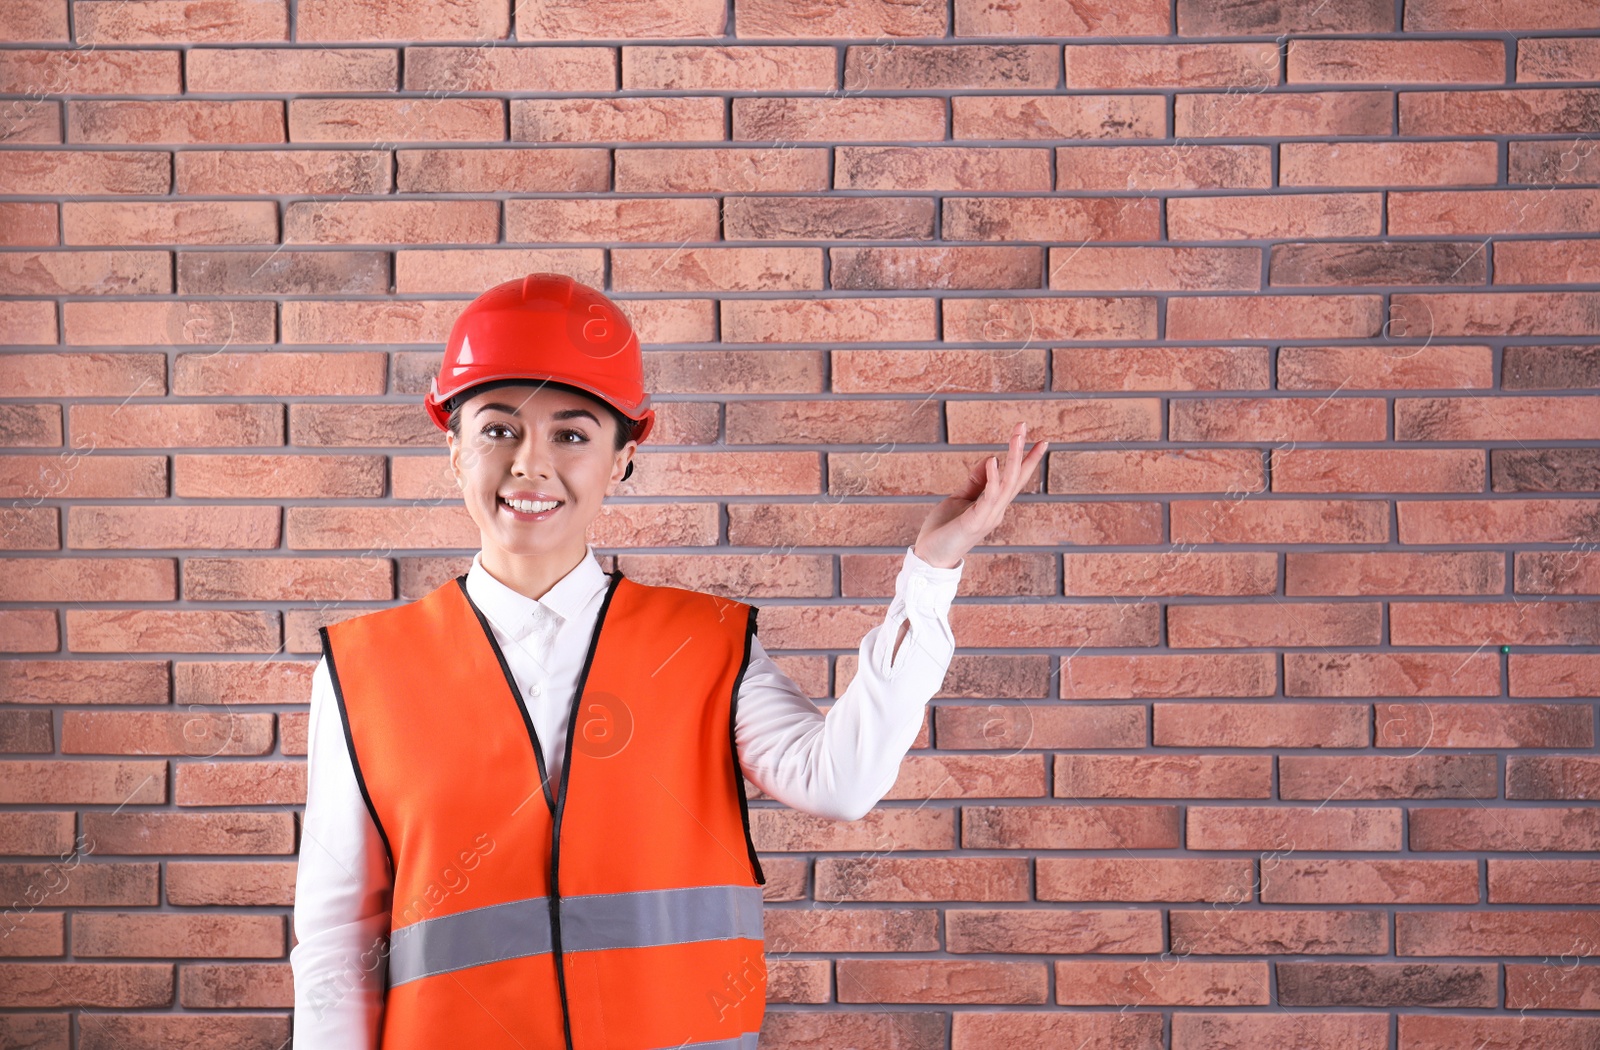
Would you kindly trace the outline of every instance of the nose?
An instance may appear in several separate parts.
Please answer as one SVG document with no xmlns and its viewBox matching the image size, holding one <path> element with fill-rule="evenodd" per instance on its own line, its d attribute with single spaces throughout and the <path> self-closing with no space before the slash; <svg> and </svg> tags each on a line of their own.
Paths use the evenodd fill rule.
<svg viewBox="0 0 1600 1050">
<path fill-rule="evenodd" d="M 550 478 L 550 452 L 537 427 L 529 426 L 525 431 L 512 463 L 512 473 L 518 477 L 539 478 Z"/>
</svg>

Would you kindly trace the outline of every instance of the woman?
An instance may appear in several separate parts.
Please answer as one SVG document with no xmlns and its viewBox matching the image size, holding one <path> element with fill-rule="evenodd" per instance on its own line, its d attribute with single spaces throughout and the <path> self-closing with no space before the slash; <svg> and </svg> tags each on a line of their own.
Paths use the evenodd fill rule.
<svg viewBox="0 0 1600 1050">
<path fill-rule="evenodd" d="M 624 314 L 601 293 L 559 274 L 534 274 L 484 292 L 458 318 L 425 408 L 446 433 L 450 467 L 482 540 L 470 570 L 416 601 L 326 626 L 312 693 L 307 806 L 296 890 L 296 1048 L 466 1046 L 544 1048 L 754 1047 L 765 1008 L 760 866 L 750 832 L 743 777 L 790 806 L 831 819 L 859 819 L 889 790 L 954 650 L 946 616 L 966 552 L 991 531 L 1044 454 L 1042 441 L 1023 458 L 1025 427 L 1017 425 L 1005 465 L 987 456 L 961 491 L 934 507 L 905 558 L 886 620 L 861 642 L 859 673 L 826 717 L 768 657 L 756 636 L 756 607 L 685 588 L 649 586 L 600 569 L 586 535 L 606 496 L 633 471 L 633 453 L 654 425 L 638 341 Z"/>
</svg>

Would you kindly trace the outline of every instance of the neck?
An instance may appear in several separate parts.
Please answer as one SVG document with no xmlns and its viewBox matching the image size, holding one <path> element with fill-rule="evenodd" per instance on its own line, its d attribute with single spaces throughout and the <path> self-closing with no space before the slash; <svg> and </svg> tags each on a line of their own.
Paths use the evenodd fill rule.
<svg viewBox="0 0 1600 1050">
<path fill-rule="evenodd" d="M 527 555 L 510 553 L 499 547 L 484 545 L 480 559 L 481 565 L 495 579 L 523 595 L 536 600 L 541 598 L 561 579 L 573 570 L 588 554 L 587 544 L 580 541 L 576 549 L 568 548 L 553 552 Z"/>
</svg>

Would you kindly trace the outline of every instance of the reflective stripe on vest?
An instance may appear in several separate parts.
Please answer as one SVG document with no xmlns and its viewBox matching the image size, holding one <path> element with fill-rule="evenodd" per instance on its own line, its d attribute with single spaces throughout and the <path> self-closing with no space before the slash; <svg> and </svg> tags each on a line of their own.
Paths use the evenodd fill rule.
<svg viewBox="0 0 1600 1050">
<path fill-rule="evenodd" d="M 567 897 L 561 900 L 562 948 L 564 952 L 663 945 L 733 938 L 763 939 L 763 896 L 761 888 L 727 885 Z M 389 962 L 389 986 L 468 967 L 551 951 L 550 898 L 541 896 L 484 907 L 414 923 L 393 932 Z"/>
<path fill-rule="evenodd" d="M 433 1050 L 440 1046 L 470 1046 L 477 1050 L 752 1050 L 765 1013 L 767 978 L 762 931 L 762 876 L 751 832 L 735 738 L 738 694 L 754 642 L 756 607 L 701 592 L 637 583 L 613 572 L 570 703 L 561 777 L 553 782 L 525 702 L 486 617 L 457 577 L 417 600 L 322 627 L 325 656 L 357 782 L 390 858 L 392 885 L 384 1012 L 376 1050 Z"/>
</svg>

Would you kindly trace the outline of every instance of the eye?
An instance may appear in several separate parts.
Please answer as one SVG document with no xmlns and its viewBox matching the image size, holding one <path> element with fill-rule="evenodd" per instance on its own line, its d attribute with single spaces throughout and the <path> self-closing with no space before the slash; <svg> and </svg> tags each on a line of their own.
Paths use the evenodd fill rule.
<svg viewBox="0 0 1600 1050">
<path fill-rule="evenodd" d="M 505 431 L 506 436 L 514 436 L 514 431 L 506 424 L 502 422 L 491 422 L 482 429 L 481 433 L 493 437 L 492 431 L 497 430 Z"/>
<path fill-rule="evenodd" d="M 577 437 L 580 442 L 587 442 L 589 439 L 585 433 L 579 430 L 569 428 L 558 432 L 558 438 L 564 438 L 565 435 L 572 435 Z M 558 443 L 574 443 L 563 440 Z"/>
</svg>

